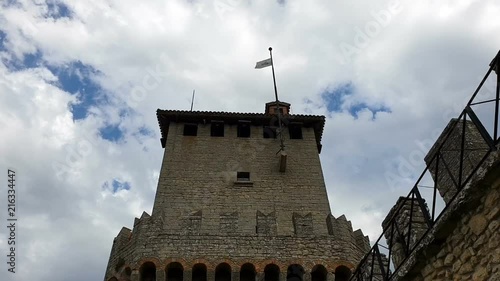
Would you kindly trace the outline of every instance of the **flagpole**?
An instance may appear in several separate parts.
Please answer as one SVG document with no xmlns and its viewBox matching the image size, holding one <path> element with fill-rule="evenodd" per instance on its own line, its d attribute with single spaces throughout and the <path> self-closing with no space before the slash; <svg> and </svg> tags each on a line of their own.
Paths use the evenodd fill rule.
<svg viewBox="0 0 500 281">
<path fill-rule="evenodd" d="M 195 94 L 195 90 L 193 90 L 192 97 L 191 107 L 190 111 L 193 111 L 193 107 Z"/>
<path fill-rule="evenodd" d="M 269 47 L 269 49 L 271 61 L 272 70 L 274 87 L 275 92 L 276 104 L 279 125 L 280 147 L 280 151 L 277 152 L 284 151 L 285 145 L 284 147 L 284 142 L 282 132 L 282 128 L 281 115 L 279 102 L 277 90 L 275 75 L 274 66 L 274 62 L 272 56 L 272 47 Z"/>
<path fill-rule="evenodd" d="M 272 47 L 269 47 L 270 56 L 271 60 L 272 71 L 273 77 L 274 87 L 275 93 L 275 97 L 277 102 L 279 101 L 277 91 L 276 81 L 275 77 L 274 64 L 272 56 Z"/>
</svg>

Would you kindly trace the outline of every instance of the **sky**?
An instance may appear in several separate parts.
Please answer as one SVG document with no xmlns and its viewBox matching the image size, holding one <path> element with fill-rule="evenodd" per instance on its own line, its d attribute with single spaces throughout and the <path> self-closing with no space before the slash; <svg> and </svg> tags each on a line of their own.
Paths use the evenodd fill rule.
<svg viewBox="0 0 500 281">
<path fill-rule="evenodd" d="M 132 228 L 134 218 L 151 212 L 163 153 L 155 110 L 159 109 L 190 109 L 192 90 L 196 89 L 195 110 L 242 112 L 263 112 L 265 103 L 274 100 L 271 68 L 254 70 L 255 62 L 269 58 L 268 47 L 272 46 L 278 90 L 281 100 L 291 103 L 292 114 L 326 115 L 321 160 L 333 216 L 344 215 L 374 241 L 381 233 L 380 224 L 399 196 L 406 196 L 425 166 L 423 157 L 450 119 L 458 115 L 486 72 L 489 64 L 500 48 L 500 4 L 497 0 L 388 1 L 384 0 L 330 1 L 254 0 L 172 1 L 88 0 L 26 1 L 0 0 L 0 176 L 0 224 L 7 225 L 7 171 L 15 170 L 16 198 L 16 274 L 7 271 L 7 226 L 0 227 L 1 280 L 75 280 L 102 280 L 113 240 L 123 225 Z M 482 97 L 491 97 L 495 85 L 488 79 Z"/>
</svg>

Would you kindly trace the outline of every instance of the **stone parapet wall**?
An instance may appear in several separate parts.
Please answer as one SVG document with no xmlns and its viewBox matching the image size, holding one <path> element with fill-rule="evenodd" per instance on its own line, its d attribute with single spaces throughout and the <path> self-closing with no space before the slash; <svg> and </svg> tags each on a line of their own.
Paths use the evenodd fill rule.
<svg viewBox="0 0 500 281">
<path fill-rule="evenodd" d="M 395 266 L 398 266 L 402 263 L 406 256 L 406 248 L 412 249 L 428 229 L 424 214 L 428 217 L 430 216 L 428 211 L 427 204 L 423 201 L 424 207 L 420 206 L 417 199 L 413 199 L 402 197 L 400 197 L 394 207 L 390 211 L 382 223 L 382 227 L 385 229 L 384 235 L 389 246 L 390 244 L 392 251 L 392 260 Z M 409 233 L 410 227 L 409 228 L 411 218 L 411 233 Z"/>
<path fill-rule="evenodd" d="M 401 280 L 408 281 L 440 281 L 461 280 L 484 281 L 495 281 L 500 280 L 500 179 L 500 152 L 493 152 L 468 184 L 447 207 L 432 229 L 426 234 L 416 249 L 408 258 L 391 280 L 397 281 Z"/>
<path fill-rule="evenodd" d="M 462 139 L 464 139 L 464 146 L 462 166 L 462 183 L 471 174 L 474 168 L 478 165 L 490 148 L 473 122 L 469 120 L 465 122 L 465 134 L 463 133 L 464 125 L 464 120 L 452 119 L 448 124 L 441 135 L 425 157 L 425 161 L 434 180 L 438 182 L 438 190 L 445 203 L 449 203 L 453 196 L 457 192 L 457 188 L 460 178 L 460 167 Z"/>
<path fill-rule="evenodd" d="M 210 268 L 220 263 L 225 262 L 241 266 L 245 263 L 252 263 L 258 268 L 269 263 L 274 263 L 282 266 L 286 269 L 288 265 L 296 263 L 306 267 L 321 264 L 328 268 L 334 268 L 343 265 L 351 269 L 363 256 L 365 252 L 369 250 L 369 240 L 360 230 L 354 231 L 350 228 L 341 227 L 333 229 L 335 235 L 312 236 L 296 235 L 263 235 L 231 234 L 218 235 L 202 234 L 191 234 L 179 235 L 175 233 L 168 234 L 163 232 L 162 221 L 144 213 L 140 219 L 136 219 L 133 231 L 124 228 L 115 239 L 106 271 L 106 281 L 112 276 L 120 275 L 123 267 L 115 268 L 122 263 L 128 266 L 133 270 L 138 270 L 144 262 L 153 260 L 157 266 L 164 268 L 169 261 L 179 260 L 189 268 L 201 261 Z M 342 216 L 337 219 L 329 215 L 330 220 L 343 222 L 346 226 L 351 224 Z"/>
</svg>

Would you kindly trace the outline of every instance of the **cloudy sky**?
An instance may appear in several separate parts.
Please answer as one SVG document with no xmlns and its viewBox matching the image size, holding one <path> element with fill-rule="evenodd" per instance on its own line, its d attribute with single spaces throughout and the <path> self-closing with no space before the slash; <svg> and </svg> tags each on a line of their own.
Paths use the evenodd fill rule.
<svg viewBox="0 0 500 281">
<path fill-rule="evenodd" d="M 122 226 L 132 227 L 133 219 L 144 211 L 151 212 L 163 152 L 155 109 L 189 109 L 192 90 L 196 89 L 195 109 L 240 112 L 264 112 L 264 103 L 274 99 L 271 69 L 254 70 L 255 62 L 268 58 L 268 46 L 273 47 L 280 99 L 292 103 L 292 113 L 326 115 L 321 157 L 333 215 L 346 214 L 355 229 L 360 228 L 374 240 L 381 233 L 380 223 L 399 195 L 406 195 L 424 167 L 422 157 L 451 117 L 456 117 L 484 74 L 500 46 L 500 3 L 495 0 L 390 1 L 382 0 L 337 1 L 199 0 L 156 1 L 98 0 L 82 1 L 0 0 L 0 178 L 1 224 L 6 226 L 7 168 L 16 171 L 17 207 L 17 274 L 8 273 L 5 261 L 7 252 L 6 227 L 0 227 L 1 280 L 71 280 L 102 280 L 113 239 Z M 487 83 L 485 97 L 491 94 L 493 83 Z"/>
</svg>

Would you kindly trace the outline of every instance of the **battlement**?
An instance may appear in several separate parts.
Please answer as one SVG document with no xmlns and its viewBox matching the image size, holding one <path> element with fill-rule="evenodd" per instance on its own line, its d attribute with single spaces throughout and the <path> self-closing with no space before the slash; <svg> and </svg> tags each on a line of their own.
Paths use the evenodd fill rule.
<svg viewBox="0 0 500 281">
<path fill-rule="evenodd" d="M 344 215 L 337 218 L 329 214 L 324 221 L 328 226 L 329 232 L 325 235 L 315 235 L 311 231 L 311 214 L 300 215 L 296 213 L 291 214 L 290 218 L 296 229 L 293 233 L 282 234 L 276 233 L 274 212 L 266 214 L 256 210 L 257 223 L 256 233 L 249 235 L 230 231 L 219 235 L 189 231 L 181 236 L 164 230 L 168 229 L 161 220 L 149 215 L 145 211 L 140 218 L 135 218 L 133 231 L 125 227 L 118 233 L 112 251 L 106 275 L 108 280 L 112 276 L 122 276 L 124 268 L 138 269 L 142 266 L 144 257 L 150 260 L 162 260 L 165 256 L 175 260 L 181 259 L 187 262 L 194 262 L 201 258 L 215 263 L 230 260 L 234 263 L 258 263 L 264 260 L 278 260 L 292 264 L 300 260 L 300 264 L 304 266 L 314 261 L 321 261 L 325 267 L 344 265 L 351 271 L 355 263 L 350 261 L 359 261 L 363 253 L 369 249 L 369 240 L 360 229 L 353 231 L 351 224 Z M 222 226 L 228 229 L 227 222 L 237 217 L 237 213 L 226 214 L 226 219 L 221 221 Z M 199 212 L 195 212 L 188 217 L 199 216 L 201 222 L 203 214 Z M 336 260 L 336 264 L 328 264 Z M 123 265 L 117 270 L 117 265 Z M 148 244 L 148 248 L 141 247 Z"/>
<path fill-rule="evenodd" d="M 364 235 L 361 229 L 354 231 L 353 230 L 351 222 L 347 220 L 344 214 L 336 218 L 332 214 L 328 215 L 326 220 L 329 234 L 335 237 L 335 239 L 346 241 L 353 243 L 362 251 L 368 251 L 370 248 L 369 237 Z"/>
</svg>

